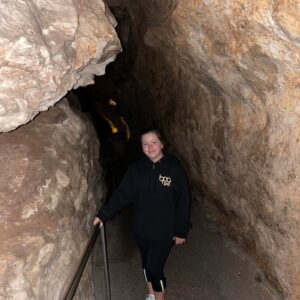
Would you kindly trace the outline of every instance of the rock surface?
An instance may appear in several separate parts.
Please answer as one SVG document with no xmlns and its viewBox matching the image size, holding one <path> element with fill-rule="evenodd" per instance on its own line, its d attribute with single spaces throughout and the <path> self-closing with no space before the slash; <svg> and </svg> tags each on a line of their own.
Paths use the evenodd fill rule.
<svg viewBox="0 0 300 300">
<path fill-rule="evenodd" d="M 83 116 L 73 111 L 65 100 L 51 108 L 47 113 L 41 114 L 30 123 L 25 125 L 10 133 L 1 133 L 0 138 L 0 162 L 1 166 L 0 183 L 0 223 L 1 227 L 0 238 L 0 299 L 60 299 L 65 291 L 86 245 L 92 230 L 91 223 L 99 201 L 104 191 L 99 162 L 99 147 L 96 134 L 89 121 Z M 93 299 L 93 289 L 91 277 L 91 265 L 84 276 L 84 280 L 79 287 L 77 299 Z M 85 296 L 81 298 L 83 292 Z"/>
<path fill-rule="evenodd" d="M 11 1 L 4 0 L 0 2 L 0 43 L 1 47 L 0 56 L 0 132 L 7 132 L 29 121 L 41 111 L 45 111 L 74 87 L 83 86 L 93 83 L 93 76 L 104 74 L 105 66 L 114 59 L 121 47 L 114 29 L 116 23 L 114 18 L 102 0 L 69 0 L 63 1 L 59 0 L 47 1 L 42 0 L 24 1 L 19 0 Z"/>
<path fill-rule="evenodd" d="M 129 8 L 132 18 L 132 35 L 130 41 L 134 42 L 137 55 L 132 79 L 122 91 L 122 98 L 128 106 L 129 117 L 135 114 L 142 124 L 154 122 L 159 123 L 168 139 L 184 162 L 190 176 L 194 197 L 202 202 L 206 214 L 227 227 L 232 237 L 241 243 L 248 252 L 254 254 L 268 277 L 283 294 L 286 300 L 300 300 L 300 265 L 299 260 L 300 238 L 300 85 L 300 12 L 299 1 L 250 1 L 190 0 L 184 1 L 156 0 L 150 2 L 131 0 Z M 113 5 L 120 6 L 122 2 L 112 1 Z M 141 92 L 131 89 L 137 84 Z"/>
</svg>

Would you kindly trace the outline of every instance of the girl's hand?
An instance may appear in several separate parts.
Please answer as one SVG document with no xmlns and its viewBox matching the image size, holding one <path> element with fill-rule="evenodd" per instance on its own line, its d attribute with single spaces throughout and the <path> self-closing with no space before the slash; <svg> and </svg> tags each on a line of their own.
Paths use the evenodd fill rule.
<svg viewBox="0 0 300 300">
<path fill-rule="evenodd" d="M 185 243 L 186 239 L 184 238 L 175 237 L 175 243 L 176 245 L 180 245 Z"/>
<path fill-rule="evenodd" d="M 103 226 L 103 222 L 97 217 L 96 216 L 93 222 L 94 227 L 95 226 L 99 224 L 99 228 L 101 228 Z"/>
</svg>

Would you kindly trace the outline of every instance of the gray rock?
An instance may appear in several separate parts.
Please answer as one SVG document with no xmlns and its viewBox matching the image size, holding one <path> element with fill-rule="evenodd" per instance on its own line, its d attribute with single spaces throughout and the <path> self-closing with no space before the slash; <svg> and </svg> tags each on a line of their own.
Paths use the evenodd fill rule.
<svg viewBox="0 0 300 300">
<path fill-rule="evenodd" d="M 16 0 L 14 1 L 0 1 L 0 42 L 1 46 L 0 57 L 0 132 L 10 131 L 29 121 L 41 111 L 45 111 L 64 96 L 70 90 L 74 87 L 84 86 L 93 83 L 93 76 L 104 74 L 106 65 L 115 59 L 116 54 L 120 51 L 121 47 L 114 28 L 116 21 L 102 0 L 78 1 L 69 0 L 63 1 L 59 0 L 47 1 L 26 1 Z"/>
</svg>

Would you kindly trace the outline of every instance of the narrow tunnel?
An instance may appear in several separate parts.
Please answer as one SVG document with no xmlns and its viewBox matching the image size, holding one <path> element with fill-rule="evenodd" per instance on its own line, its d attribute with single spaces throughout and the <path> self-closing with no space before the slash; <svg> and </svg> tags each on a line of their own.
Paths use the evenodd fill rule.
<svg viewBox="0 0 300 300">
<path fill-rule="evenodd" d="M 79 89 L 78 94 L 84 103 L 87 98 L 102 101 L 114 99 L 131 127 L 136 152 L 138 147 L 138 133 L 144 126 L 160 128 L 167 138 L 167 149 L 179 156 L 188 172 L 193 196 L 193 227 L 191 237 L 192 242 L 176 252 L 170 259 L 171 287 L 167 299 L 279 299 L 282 291 L 270 270 L 274 267 L 266 254 L 270 241 L 268 237 L 263 246 L 259 232 L 269 231 L 272 221 L 266 217 L 263 207 L 273 197 L 267 196 L 260 182 L 260 157 L 268 154 L 256 149 L 258 140 L 265 139 L 265 124 L 253 124 L 254 120 L 263 117 L 258 103 L 250 102 L 251 92 L 262 100 L 275 81 L 272 77 L 277 70 L 275 63 L 264 52 L 250 54 L 252 50 L 243 58 L 247 71 L 240 66 L 239 73 L 227 78 L 218 73 L 220 68 L 224 67 L 223 73 L 233 72 L 234 62 L 229 62 L 225 36 L 223 45 L 216 37 L 211 45 L 204 44 L 198 28 L 192 28 L 193 22 L 186 19 L 196 7 L 168 1 L 152 3 L 148 5 L 139 2 L 131 3 L 107 2 L 118 22 L 117 31 L 123 47 L 122 53 L 117 56 L 116 61 L 107 67 L 106 75 L 97 78 L 94 85 Z M 142 285 L 140 292 L 136 291 L 136 283 L 141 281 L 137 274 L 129 279 L 127 274 L 136 267 L 138 256 L 123 250 L 130 239 L 123 230 L 128 220 L 121 217 L 115 221 L 111 234 L 112 268 L 116 268 L 114 275 L 119 280 L 115 292 L 118 299 L 125 295 L 125 299 L 141 299 L 144 292 Z M 198 6 L 198 16 L 202 18 L 212 2 Z M 256 76 L 251 71 L 265 73 L 265 80 L 254 82 Z M 219 67 L 212 55 L 224 58 Z M 203 55 L 197 52 L 198 48 L 213 52 Z M 176 41 L 180 38 L 185 39 L 183 45 Z M 184 9 L 192 9 L 189 13 L 184 14 Z M 126 277 L 128 282 L 122 281 L 122 275 Z M 262 66 L 256 70 L 253 64 Z M 250 255 L 256 255 L 256 262 Z M 230 238 L 239 243 L 235 245 Z M 233 85 L 234 80 L 241 81 Z M 127 236 L 122 239 L 119 234 Z M 179 260 L 183 265 L 177 266 Z M 187 40 L 188 33 L 192 38 Z"/>
<path fill-rule="evenodd" d="M 166 300 L 300 300 L 299 235 L 299 153 L 300 94 L 299 83 L 299 28 L 300 8 L 296 0 L 282 2 L 201 0 L 197 1 L 153 0 L 108 0 L 107 4 L 95 1 L 76 1 L 52 7 L 49 14 L 40 2 L 35 6 L 16 1 L 0 11 L 8 19 L 8 11 L 21 8 L 25 18 L 37 9 L 39 33 L 33 37 L 26 31 L 12 43 L 12 49 L 3 49 L 0 90 L 0 159 L 3 170 L 0 181 L 0 205 L 2 226 L 0 256 L 0 299 L 60 299 L 89 238 L 93 229 L 92 223 L 95 213 L 120 183 L 129 166 L 142 156 L 140 134 L 146 128 L 160 128 L 164 137 L 164 153 L 172 153 L 179 159 L 187 174 L 192 198 L 191 221 L 193 226 L 184 245 L 173 247 L 165 268 L 167 282 Z M 112 296 L 113 300 L 143 300 L 147 292 L 139 255 L 131 234 L 132 208 L 127 207 L 106 225 L 106 229 Z M 100 239 L 98 239 L 74 299 L 106 299 Z M 6 38 L 5 22 L 0 24 L 0 37 Z M 22 66 L 30 56 L 30 66 Z M 66 99 L 53 105 L 66 94 Z M 69 22 L 61 22 L 62 14 Z M 42 34 L 42 42 L 35 37 Z M 22 27 L 15 26 L 16 33 Z M 41 46 L 37 54 L 33 51 Z"/>
</svg>

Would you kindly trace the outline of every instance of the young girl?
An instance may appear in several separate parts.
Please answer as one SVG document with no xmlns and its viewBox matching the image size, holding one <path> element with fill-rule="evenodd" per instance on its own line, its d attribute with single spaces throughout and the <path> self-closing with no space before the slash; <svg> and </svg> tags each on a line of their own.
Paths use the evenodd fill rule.
<svg viewBox="0 0 300 300">
<path fill-rule="evenodd" d="M 169 154 L 163 154 L 163 145 L 161 135 L 158 130 L 149 130 L 141 135 L 141 140 L 143 152 L 145 156 L 132 165 L 128 170 L 119 186 L 114 192 L 108 203 L 101 208 L 94 221 L 94 225 L 101 225 L 109 220 L 120 210 L 128 204 L 132 202 L 133 212 L 133 235 L 141 254 L 143 269 L 148 288 L 148 294 L 145 300 L 163 300 L 166 287 L 166 279 L 164 275 L 164 267 L 171 248 L 174 244 L 179 245 L 185 243 L 187 233 L 190 228 L 190 197 L 185 173 L 178 160 L 173 156 Z"/>
</svg>

